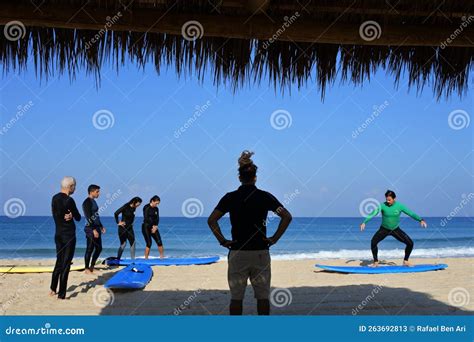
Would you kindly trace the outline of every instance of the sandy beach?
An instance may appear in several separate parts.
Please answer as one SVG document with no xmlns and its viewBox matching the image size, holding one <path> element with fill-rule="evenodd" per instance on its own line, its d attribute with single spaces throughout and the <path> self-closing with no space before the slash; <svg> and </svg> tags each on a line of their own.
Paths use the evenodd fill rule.
<svg viewBox="0 0 474 342">
<path fill-rule="evenodd" d="M 474 263 L 472 258 L 449 258 L 445 259 L 413 259 L 412 263 L 447 263 L 450 267 L 441 271 L 417 273 L 378 275 L 352 275 L 323 272 L 314 267 L 315 262 L 336 265 L 362 265 L 368 262 L 359 260 L 320 260 L 272 261 L 272 288 L 277 289 L 273 299 L 272 314 L 285 315 L 409 315 L 417 314 L 444 315 L 472 314 L 474 310 Z M 118 269 L 100 265 L 94 275 L 87 275 L 82 272 L 70 272 L 67 296 L 70 300 L 60 301 L 47 295 L 51 274 L 2 274 L 0 280 L 0 299 L 2 314 L 7 315 L 227 315 L 229 296 L 226 278 L 227 262 L 222 261 L 216 264 L 201 266 L 189 266 L 153 267 L 154 276 L 144 290 L 127 292 L 115 292 L 111 294 L 102 286 Z M 49 265 L 53 263 L 51 259 L 31 260 L 1 260 L 2 265 L 20 264 L 25 265 Z M 249 285 L 244 303 L 244 314 L 256 314 L 252 290 Z M 76 259 L 75 263 L 80 265 L 82 260 Z M 394 263 L 401 260 L 389 260 Z"/>
</svg>

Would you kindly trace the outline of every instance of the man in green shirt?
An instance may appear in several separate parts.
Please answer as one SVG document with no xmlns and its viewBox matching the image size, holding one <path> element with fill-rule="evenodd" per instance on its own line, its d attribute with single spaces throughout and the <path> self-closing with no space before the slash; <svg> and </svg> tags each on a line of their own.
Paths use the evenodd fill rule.
<svg viewBox="0 0 474 342">
<path fill-rule="evenodd" d="M 405 255 L 403 263 L 406 266 L 411 266 L 408 260 L 413 248 L 413 242 L 409 236 L 403 231 L 399 227 L 401 213 L 405 213 L 407 215 L 420 222 L 421 226 L 424 228 L 428 227 L 426 223 L 423 219 L 399 202 L 395 201 L 396 195 L 393 191 L 388 190 L 385 194 L 386 201 L 378 206 L 373 212 L 369 214 L 360 226 L 362 232 L 365 228 L 366 223 L 374 217 L 380 212 L 382 213 L 382 223 L 380 228 L 374 235 L 371 241 L 371 246 L 374 262 L 371 266 L 377 267 L 379 265 L 378 256 L 378 243 L 390 235 L 406 245 L 405 251 Z"/>
</svg>

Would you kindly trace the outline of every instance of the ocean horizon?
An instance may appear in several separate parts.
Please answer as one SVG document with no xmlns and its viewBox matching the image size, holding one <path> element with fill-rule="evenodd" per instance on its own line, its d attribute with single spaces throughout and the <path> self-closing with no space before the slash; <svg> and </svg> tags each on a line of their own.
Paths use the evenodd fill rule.
<svg viewBox="0 0 474 342">
<path fill-rule="evenodd" d="M 380 224 L 380 218 L 375 218 L 368 223 L 365 232 L 360 232 L 359 225 L 363 219 L 359 217 L 296 217 L 281 240 L 271 248 L 273 259 L 287 260 L 310 259 L 371 259 L 370 240 Z M 474 257 L 474 217 L 425 217 L 429 227 L 423 230 L 415 220 L 404 217 L 401 221 L 401 228 L 410 235 L 415 244 L 412 258 Z M 42 259 L 55 257 L 54 232 L 54 222 L 50 216 L 24 216 L 12 219 L 5 216 L 0 216 L 0 227 L 2 234 L 0 241 L 0 259 Z M 165 250 L 165 255 L 171 257 L 192 257 L 216 255 L 226 259 L 227 251 L 218 244 L 207 225 L 207 218 L 161 217 L 159 227 Z M 101 220 L 108 231 L 103 236 L 103 250 L 100 258 L 115 256 L 119 245 L 117 227 L 113 217 L 103 216 Z M 402 258 L 404 246 L 392 237 L 388 237 L 378 245 L 380 259 Z M 75 257 L 81 257 L 85 251 L 84 219 L 76 224 L 77 245 Z M 142 256 L 145 245 L 141 230 L 141 217 L 137 217 L 134 229 L 137 243 L 137 257 Z M 230 222 L 227 216 L 220 221 L 223 232 L 230 239 Z M 275 231 L 278 223 L 278 219 L 269 219 L 268 230 L 270 236 Z M 159 254 L 153 244 L 151 256 L 155 257 Z M 128 246 L 124 253 L 124 258 L 129 257 Z"/>
</svg>

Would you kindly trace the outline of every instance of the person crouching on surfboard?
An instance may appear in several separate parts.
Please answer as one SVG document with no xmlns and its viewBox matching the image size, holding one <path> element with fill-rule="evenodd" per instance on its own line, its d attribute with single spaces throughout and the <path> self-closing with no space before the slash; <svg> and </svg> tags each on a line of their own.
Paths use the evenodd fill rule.
<svg viewBox="0 0 474 342">
<path fill-rule="evenodd" d="M 361 231 L 364 231 L 366 223 L 369 221 L 380 212 L 382 213 L 382 225 L 372 238 L 371 243 L 371 248 L 374 262 L 371 266 L 376 267 L 379 265 L 377 244 L 390 235 L 406 245 L 405 251 L 405 255 L 403 263 L 406 266 L 412 266 L 408 261 L 414 245 L 410 237 L 399 227 L 401 213 L 405 213 L 407 215 L 420 222 L 420 225 L 425 229 L 427 226 L 426 222 L 419 216 L 397 201 L 395 201 L 396 195 L 393 191 L 387 190 L 385 194 L 386 201 L 378 206 L 373 212 L 369 214 L 360 226 Z"/>
<path fill-rule="evenodd" d="M 231 300 L 229 309 L 231 315 L 242 315 L 244 297 L 249 277 L 254 290 L 254 294 L 257 301 L 257 310 L 259 315 L 268 315 L 270 311 L 270 293 L 271 263 L 269 247 L 275 244 L 284 233 L 292 220 L 292 216 L 274 196 L 268 192 L 260 190 L 255 186 L 257 167 L 251 159 L 252 152 L 244 151 L 239 159 L 239 177 L 241 185 L 237 190 L 226 194 L 219 202 L 214 210 L 208 218 L 208 224 L 220 244 L 229 249 L 228 262 L 228 279 L 231 295 Z M 266 222 L 269 210 L 274 212 L 281 218 L 275 235 L 267 238 Z M 226 213 L 230 214 L 232 240 L 227 240 L 223 235 L 219 226 L 218 222 Z"/>
</svg>

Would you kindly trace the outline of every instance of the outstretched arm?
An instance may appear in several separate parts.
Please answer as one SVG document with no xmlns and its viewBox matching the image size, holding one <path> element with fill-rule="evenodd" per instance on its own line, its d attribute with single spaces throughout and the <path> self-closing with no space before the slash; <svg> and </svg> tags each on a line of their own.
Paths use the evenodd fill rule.
<svg viewBox="0 0 474 342">
<path fill-rule="evenodd" d="M 374 217 L 381 211 L 381 207 L 380 205 L 376 208 L 368 215 L 360 226 L 360 229 L 362 232 L 365 228 L 366 223 L 368 222 Z"/>
<path fill-rule="evenodd" d="M 365 225 L 368 222 L 380 212 L 381 208 L 380 204 L 379 206 L 372 211 L 365 219 L 363 222 Z"/>
<path fill-rule="evenodd" d="M 405 206 L 403 204 L 401 211 L 402 209 L 402 212 L 409 216 L 417 221 L 422 221 L 422 218 Z"/>
<path fill-rule="evenodd" d="M 405 206 L 403 204 L 402 207 L 402 212 L 419 222 L 420 222 L 421 226 L 425 228 L 427 227 L 427 225 L 423 218 L 422 218 L 418 215 Z"/>
</svg>

